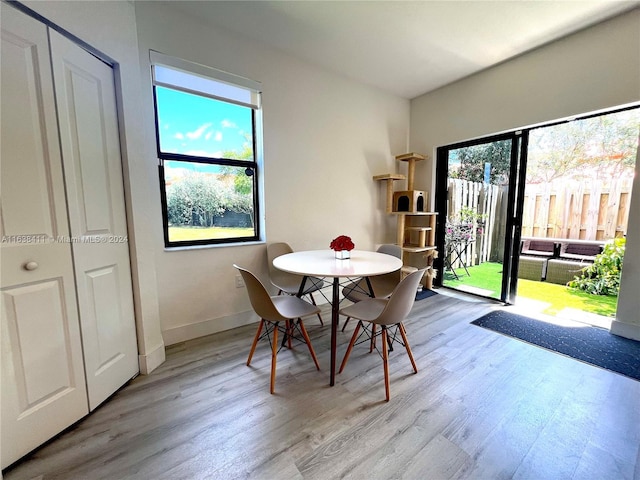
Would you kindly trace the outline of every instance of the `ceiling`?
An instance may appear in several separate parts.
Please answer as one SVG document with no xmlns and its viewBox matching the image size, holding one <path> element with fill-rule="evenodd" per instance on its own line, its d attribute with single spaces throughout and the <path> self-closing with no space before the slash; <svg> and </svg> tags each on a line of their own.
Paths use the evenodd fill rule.
<svg viewBox="0 0 640 480">
<path fill-rule="evenodd" d="M 457 80 L 638 6 L 638 1 L 574 0 L 564 1 L 329 1 L 176 1 L 170 2 L 172 7 L 216 26 L 240 33 L 262 44 L 268 45 L 301 59 L 399 96 L 410 99 Z"/>
</svg>

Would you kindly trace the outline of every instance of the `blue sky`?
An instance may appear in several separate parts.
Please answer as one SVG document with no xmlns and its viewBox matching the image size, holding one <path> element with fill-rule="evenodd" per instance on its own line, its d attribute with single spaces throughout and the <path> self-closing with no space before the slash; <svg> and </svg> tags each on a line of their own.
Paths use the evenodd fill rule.
<svg viewBox="0 0 640 480">
<path fill-rule="evenodd" d="M 219 157 L 223 151 L 232 150 L 240 152 L 246 142 L 246 134 L 251 135 L 252 127 L 251 109 L 233 104 L 157 86 L 156 91 L 158 110 L 158 120 L 161 149 L 166 152 L 208 157 Z"/>
</svg>

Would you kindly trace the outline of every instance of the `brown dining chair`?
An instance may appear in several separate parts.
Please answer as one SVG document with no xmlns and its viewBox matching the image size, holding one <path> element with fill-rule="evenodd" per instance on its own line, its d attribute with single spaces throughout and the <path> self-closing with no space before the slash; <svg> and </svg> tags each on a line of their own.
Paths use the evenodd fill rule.
<svg viewBox="0 0 640 480">
<path fill-rule="evenodd" d="M 248 270 L 234 264 L 235 268 L 239 270 L 245 283 L 252 307 L 261 319 L 248 356 L 247 365 L 250 365 L 254 353 L 259 339 L 268 338 L 272 349 L 272 355 L 270 385 L 270 393 L 273 394 L 275 390 L 276 366 L 276 357 L 279 350 L 286 344 L 291 348 L 291 339 L 306 343 L 317 369 L 320 370 L 317 358 L 306 330 L 303 323 L 302 318 L 319 312 L 319 308 L 295 296 L 284 295 L 272 297 L 258 278 Z M 283 333 L 282 343 L 278 346 L 278 332 Z M 284 328 L 279 324 L 284 321 Z"/>
<path fill-rule="evenodd" d="M 359 320 L 357 324 L 338 373 L 342 372 L 348 360 L 354 345 L 361 336 L 366 336 L 365 340 L 371 343 L 372 349 L 374 345 L 373 339 L 377 335 L 381 335 L 381 344 L 384 374 L 386 401 L 390 399 L 389 373 L 388 366 L 388 351 L 395 341 L 404 346 L 413 367 L 414 373 L 418 371 L 407 338 L 403 322 L 414 304 L 418 284 L 427 268 L 412 273 L 405 277 L 397 286 L 388 298 L 368 298 L 340 310 L 340 314 Z M 381 326 L 381 333 L 375 333 L 375 326 Z M 359 337 L 361 327 L 363 331 Z"/>
<path fill-rule="evenodd" d="M 273 266 L 273 260 L 278 257 L 285 254 L 293 253 L 293 249 L 286 242 L 275 242 L 267 245 L 267 251 L 269 274 L 271 283 L 279 290 L 278 294 L 297 295 L 303 278 L 302 276 L 286 272 L 278 269 Z M 324 281 L 319 278 L 310 276 L 306 278 L 303 296 L 308 295 L 312 304 L 316 305 L 313 293 L 324 287 Z M 324 325 L 320 312 L 317 315 L 320 321 L 321 325 Z"/>
<path fill-rule="evenodd" d="M 369 277 L 369 281 L 375 298 L 387 298 L 394 290 L 401 280 L 401 269 L 390 273 Z M 371 297 L 369 286 L 367 279 L 364 278 L 345 285 L 342 291 L 344 297 L 355 303 L 367 299 Z M 382 253 L 394 256 L 401 259 L 402 257 L 402 250 L 400 246 L 392 244 L 383 244 L 377 250 L 378 253 Z M 342 329 L 343 333 L 350 319 L 348 316 L 343 325 Z"/>
</svg>

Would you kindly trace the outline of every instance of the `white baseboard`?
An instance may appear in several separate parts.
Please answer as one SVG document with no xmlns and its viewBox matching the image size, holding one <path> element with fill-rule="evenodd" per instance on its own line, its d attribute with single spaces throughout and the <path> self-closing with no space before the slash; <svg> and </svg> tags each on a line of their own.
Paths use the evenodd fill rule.
<svg viewBox="0 0 640 480">
<path fill-rule="evenodd" d="M 248 311 L 224 317 L 206 320 L 199 322 L 180 326 L 161 331 L 166 346 L 171 345 L 200 337 L 246 325 L 258 322 L 260 320 L 253 310 Z"/>
<path fill-rule="evenodd" d="M 146 375 L 150 373 L 165 361 L 165 345 L 166 344 L 162 343 L 154 349 L 148 354 L 138 356 L 140 373 Z"/>
<path fill-rule="evenodd" d="M 613 320 L 611 325 L 610 332 L 616 335 L 635 340 L 640 341 L 640 325 L 636 324 L 630 324 L 622 322 L 615 320 Z"/>
</svg>

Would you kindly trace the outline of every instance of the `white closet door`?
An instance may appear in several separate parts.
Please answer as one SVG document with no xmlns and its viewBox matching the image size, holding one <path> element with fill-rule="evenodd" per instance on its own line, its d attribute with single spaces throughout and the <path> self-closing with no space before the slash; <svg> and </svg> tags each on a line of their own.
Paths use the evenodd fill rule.
<svg viewBox="0 0 640 480">
<path fill-rule="evenodd" d="M 71 232 L 74 241 L 72 245 L 80 316 L 89 404 L 92 410 L 138 372 L 137 349 L 123 185 L 114 78 L 112 68 L 56 32 L 50 30 L 51 51 Z"/>
<path fill-rule="evenodd" d="M 2 23 L 1 60 L 1 163 L 0 232 L 2 236 L 0 278 L 1 320 L 1 464 L 4 468 L 88 413 L 88 409 L 70 244 L 56 242 L 57 238 L 69 234 L 48 47 L 46 27 L 3 3 L 0 7 Z"/>
</svg>

